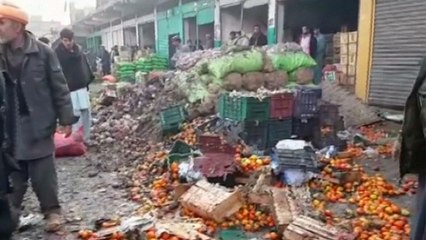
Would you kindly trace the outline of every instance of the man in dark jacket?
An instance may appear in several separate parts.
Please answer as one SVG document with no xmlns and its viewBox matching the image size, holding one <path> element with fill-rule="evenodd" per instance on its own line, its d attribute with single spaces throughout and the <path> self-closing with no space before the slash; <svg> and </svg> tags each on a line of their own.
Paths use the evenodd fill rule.
<svg viewBox="0 0 426 240">
<path fill-rule="evenodd" d="M 63 72 L 68 84 L 68 87 L 71 93 L 71 98 L 74 111 L 74 115 L 79 116 L 80 121 L 72 127 L 74 132 L 75 132 L 83 128 L 84 140 L 87 144 L 90 140 L 91 117 L 90 106 L 90 98 L 88 90 L 88 86 L 94 78 L 93 74 L 89 65 L 87 58 L 79 45 L 74 42 L 74 33 L 69 29 L 63 29 L 60 33 L 60 35 L 62 42 L 55 50 L 62 68 Z"/>
<path fill-rule="evenodd" d="M 0 72 L 0 107 L 7 110 L 4 112 L 0 113 L 0 189 L 0 239 L 6 240 L 11 239 L 11 235 L 17 227 L 18 223 L 18 216 L 12 207 L 8 196 L 11 192 L 11 187 L 9 181 L 10 174 L 15 171 L 19 171 L 16 161 L 11 157 L 11 148 L 10 135 L 13 128 L 13 119 L 8 118 L 6 112 L 9 108 L 9 104 L 13 104 L 13 101 L 8 101 L 8 95 L 6 91 L 6 86 L 12 84 L 11 80 L 5 72 Z"/>
<path fill-rule="evenodd" d="M 417 174 L 419 182 L 416 200 L 414 215 L 412 221 L 413 225 L 411 229 L 411 240 L 426 239 L 426 59 L 422 62 L 422 66 L 405 106 L 404 123 L 402 129 L 402 140 L 399 146 L 396 147 L 395 157 L 399 156 L 400 162 L 400 170 L 401 178 L 408 174 Z"/>
<path fill-rule="evenodd" d="M 6 113 L 8 117 L 14 118 L 11 139 L 13 150 L 11 154 L 18 162 L 21 171 L 13 173 L 11 177 L 13 189 L 11 197 L 13 206 L 19 211 L 30 180 L 40 203 L 41 209 L 46 218 L 46 230 L 52 232 L 60 230 L 62 221 L 58 196 L 58 189 L 57 176 L 54 161 L 54 154 L 55 148 L 53 138 L 58 123 L 63 126 L 63 130 L 66 136 L 71 136 L 71 125 L 76 122 L 73 112 L 70 94 L 58 60 L 51 48 L 40 42 L 29 32 L 25 31 L 25 27 L 28 22 L 28 15 L 22 10 L 13 5 L 0 4 L 0 69 L 8 72 L 11 77 L 11 83 L 7 87 L 6 91 L 10 99 L 16 101 Z"/>
<path fill-rule="evenodd" d="M 254 46 L 259 47 L 267 45 L 267 37 L 262 33 L 259 25 L 255 25 L 254 28 L 252 38 L 251 36 L 249 43 L 250 41 L 250 46 Z"/>
<path fill-rule="evenodd" d="M 101 54 L 101 58 L 102 72 L 103 76 L 110 75 L 111 73 L 111 59 L 110 55 L 104 46 L 102 46 Z"/>
</svg>

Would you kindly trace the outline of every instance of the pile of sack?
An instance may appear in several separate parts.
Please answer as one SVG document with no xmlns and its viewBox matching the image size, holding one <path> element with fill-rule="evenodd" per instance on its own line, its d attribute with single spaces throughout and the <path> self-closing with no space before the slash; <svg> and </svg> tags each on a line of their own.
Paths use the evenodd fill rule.
<svg viewBox="0 0 426 240">
<path fill-rule="evenodd" d="M 119 80 L 120 81 L 128 82 L 133 83 L 135 82 L 135 69 L 136 71 L 135 65 L 131 62 L 119 62 L 117 65 L 117 69 L 116 73 Z"/>
</svg>

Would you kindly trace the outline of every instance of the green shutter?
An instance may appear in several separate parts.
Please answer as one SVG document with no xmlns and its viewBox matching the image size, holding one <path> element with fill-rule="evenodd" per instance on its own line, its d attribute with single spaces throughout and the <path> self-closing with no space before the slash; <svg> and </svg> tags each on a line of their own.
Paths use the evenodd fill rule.
<svg viewBox="0 0 426 240">
<path fill-rule="evenodd" d="M 157 21 L 158 32 L 157 47 L 157 52 L 160 56 L 167 57 L 168 57 L 169 53 L 169 49 L 168 51 L 169 46 L 168 35 L 169 37 L 168 30 L 168 24 L 167 19 L 162 19 Z"/>
<path fill-rule="evenodd" d="M 212 8 L 206 8 L 208 9 L 203 9 L 198 12 L 197 17 L 197 24 L 200 25 L 212 23 L 214 22 L 214 9 Z"/>
</svg>

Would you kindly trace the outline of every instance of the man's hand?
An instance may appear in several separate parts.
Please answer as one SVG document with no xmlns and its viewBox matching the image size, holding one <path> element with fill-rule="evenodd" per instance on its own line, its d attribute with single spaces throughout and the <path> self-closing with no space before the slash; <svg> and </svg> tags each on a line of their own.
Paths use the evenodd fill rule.
<svg viewBox="0 0 426 240">
<path fill-rule="evenodd" d="M 62 130 L 62 131 L 65 136 L 65 138 L 67 138 L 71 136 L 72 132 L 72 126 L 70 125 L 66 126 L 64 126 Z"/>
<path fill-rule="evenodd" d="M 399 160 L 401 151 L 401 144 L 400 140 L 396 140 L 393 145 L 392 153 L 392 157 L 395 161 Z"/>
</svg>

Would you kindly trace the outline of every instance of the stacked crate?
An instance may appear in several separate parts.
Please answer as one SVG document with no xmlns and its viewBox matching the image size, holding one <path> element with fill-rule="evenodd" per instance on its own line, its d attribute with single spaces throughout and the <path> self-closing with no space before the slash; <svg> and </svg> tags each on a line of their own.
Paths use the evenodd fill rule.
<svg viewBox="0 0 426 240">
<path fill-rule="evenodd" d="M 274 147 L 279 140 L 290 138 L 292 133 L 292 120 L 294 101 L 294 94 L 289 92 L 290 93 L 280 93 L 261 100 L 253 97 L 232 97 L 228 94 L 222 94 L 219 101 L 219 116 L 223 119 L 239 122 L 241 126 L 241 132 L 240 136 L 245 142 L 247 144 L 260 150 L 270 147 Z"/>
<path fill-rule="evenodd" d="M 344 76 L 341 80 L 340 85 L 346 85 L 352 86 L 355 84 L 356 74 L 357 47 L 358 39 L 358 32 L 350 32 L 346 33 L 340 33 L 340 63 L 342 72 Z"/>
<path fill-rule="evenodd" d="M 340 33 L 336 33 L 333 37 L 333 44 L 332 42 L 333 49 L 332 63 L 340 63 L 341 47 Z"/>
<path fill-rule="evenodd" d="M 295 97 L 294 112 L 293 129 L 293 133 L 297 138 L 305 140 L 310 141 L 320 134 L 319 113 L 319 102 L 321 98 L 320 88 L 316 89 L 308 88 L 299 88 L 296 92 Z"/>
</svg>

